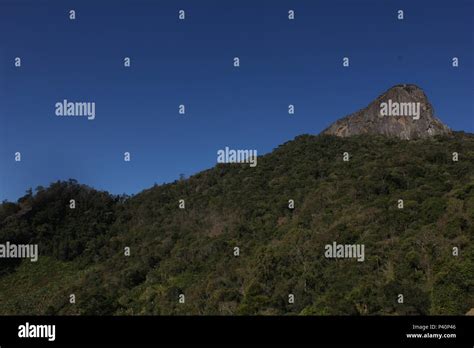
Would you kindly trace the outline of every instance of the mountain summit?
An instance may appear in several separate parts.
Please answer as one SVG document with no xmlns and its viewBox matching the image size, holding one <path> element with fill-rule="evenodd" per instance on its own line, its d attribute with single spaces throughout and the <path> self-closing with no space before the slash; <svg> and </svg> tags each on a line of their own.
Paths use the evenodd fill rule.
<svg viewBox="0 0 474 348">
<path fill-rule="evenodd" d="M 435 118 L 433 108 L 423 90 L 417 86 L 412 84 L 402 84 L 393 86 L 365 108 L 338 120 L 322 132 L 322 134 L 333 135 L 345 137 L 362 134 L 378 134 L 407 140 L 418 138 L 427 138 L 436 135 L 447 134 L 451 134 L 451 130 L 436 117 Z"/>
</svg>

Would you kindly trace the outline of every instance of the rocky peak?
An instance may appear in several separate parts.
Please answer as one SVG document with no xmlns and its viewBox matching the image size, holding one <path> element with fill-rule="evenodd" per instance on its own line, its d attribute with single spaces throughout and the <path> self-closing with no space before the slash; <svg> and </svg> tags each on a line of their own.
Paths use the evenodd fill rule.
<svg viewBox="0 0 474 348">
<path fill-rule="evenodd" d="M 412 84 L 403 84 L 394 86 L 381 95 L 365 108 L 359 111 L 338 120 L 321 133 L 345 137 L 362 134 L 377 134 L 404 139 L 425 138 L 436 135 L 443 134 L 451 134 L 451 130 L 436 117 L 435 118 L 433 108 L 423 90 L 417 86 Z"/>
</svg>

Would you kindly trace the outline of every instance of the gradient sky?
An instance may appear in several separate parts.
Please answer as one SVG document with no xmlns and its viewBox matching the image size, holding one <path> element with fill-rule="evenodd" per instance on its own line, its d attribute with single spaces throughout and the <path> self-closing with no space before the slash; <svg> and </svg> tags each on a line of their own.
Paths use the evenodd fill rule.
<svg viewBox="0 0 474 348">
<path fill-rule="evenodd" d="M 439 118 L 453 129 L 474 132 L 473 19 L 474 2 L 470 0 L 359 0 L 286 0 L 248 0 L 132 1 L 0 0 L 0 199 L 16 200 L 29 188 L 68 178 L 114 193 L 136 193 L 157 183 L 172 182 L 182 173 L 188 176 L 216 164 L 216 150 L 227 146 L 238 149 L 256 149 L 263 154 L 302 133 L 316 134 L 337 119 L 362 108 L 394 84 L 415 83 L 425 90 Z M 54 104 L 63 100 L 96 102 L 96 119 L 56 117 Z M 460 57 L 460 67 L 454 70 L 451 65 L 452 56 Z M 124 56 L 132 57 L 132 68 L 123 68 Z M 351 68 L 342 68 L 343 56 L 351 57 Z M 186 21 L 177 19 L 178 9 L 186 9 Z M 287 20 L 288 9 L 296 10 L 296 21 Z M 71 22 L 67 16 L 70 9 L 76 9 L 77 19 Z M 295 104 L 296 115 L 288 116 L 287 104 Z M 241 68 L 233 68 L 233 56 L 241 57 Z M 15 151 L 22 152 L 22 163 L 13 162 Z M 186 104 L 186 116 L 178 114 L 178 104 Z M 405 10 L 405 20 L 397 20 L 397 9 Z M 124 151 L 131 152 L 132 162 L 123 162 Z M 14 68 L 14 59 L 22 57 L 22 68 Z"/>
</svg>

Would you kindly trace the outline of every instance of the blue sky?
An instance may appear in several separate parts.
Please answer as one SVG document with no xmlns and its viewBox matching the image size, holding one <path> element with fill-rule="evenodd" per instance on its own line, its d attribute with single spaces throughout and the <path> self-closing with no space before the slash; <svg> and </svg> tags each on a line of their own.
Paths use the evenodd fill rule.
<svg viewBox="0 0 474 348">
<path fill-rule="evenodd" d="M 157 183 L 174 181 L 182 172 L 188 176 L 215 165 L 218 148 L 254 149 L 263 154 L 302 133 L 317 134 L 335 120 L 360 109 L 396 83 L 415 83 L 424 89 L 438 116 L 453 129 L 474 132 L 473 15 L 474 3 L 469 0 L 434 1 L 374 0 L 288 1 L 268 0 L 213 1 L 207 0 L 177 1 L 110 1 L 0 0 L 0 199 L 16 200 L 29 188 L 68 178 L 114 193 L 136 193 Z M 55 103 L 63 100 L 96 102 L 96 118 L 92 121 L 82 118 L 60 118 L 55 115 Z M 178 9 L 186 10 L 186 21 L 178 21 Z M 451 59 L 458 56 L 461 64 L 457 69 L 452 68 Z M 14 57 L 22 57 L 22 68 L 14 68 Z M 186 115 L 178 115 L 178 104 L 186 104 Z M 288 21 L 288 9 L 295 9 L 296 20 Z M 295 104 L 296 115 L 288 116 L 288 104 Z M 123 68 L 123 59 L 131 56 L 131 68 Z M 350 57 L 350 68 L 341 67 L 344 56 Z M 68 20 L 69 9 L 76 10 L 76 21 Z M 405 20 L 397 20 L 397 9 L 404 9 Z M 22 152 L 22 162 L 14 162 L 15 151 Z M 131 152 L 132 162 L 123 162 L 125 151 Z M 239 68 L 232 67 L 235 55 L 242 61 Z"/>
</svg>

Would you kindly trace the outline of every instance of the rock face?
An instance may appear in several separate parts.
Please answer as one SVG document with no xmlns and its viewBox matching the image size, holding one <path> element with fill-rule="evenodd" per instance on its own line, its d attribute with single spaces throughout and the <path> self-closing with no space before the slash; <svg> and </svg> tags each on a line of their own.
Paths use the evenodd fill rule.
<svg viewBox="0 0 474 348">
<path fill-rule="evenodd" d="M 365 108 L 357 112 L 338 120 L 320 134 L 336 135 L 342 137 L 364 134 L 377 134 L 404 139 L 426 138 L 431 136 L 444 134 L 449 135 L 452 131 L 438 119 L 434 114 L 433 108 L 422 89 L 415 85 L 411 84 L 404 84 L 392 87 Z"/>
</svg>

